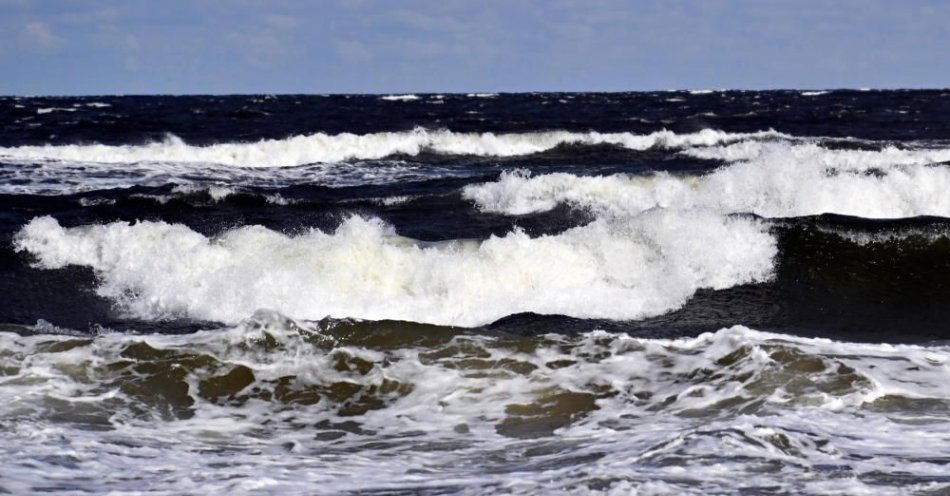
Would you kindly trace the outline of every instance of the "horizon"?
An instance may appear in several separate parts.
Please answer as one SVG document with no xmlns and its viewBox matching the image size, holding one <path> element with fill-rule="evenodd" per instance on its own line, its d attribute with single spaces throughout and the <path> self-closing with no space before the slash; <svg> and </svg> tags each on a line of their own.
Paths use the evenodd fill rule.
<svg viewBox="0 0 950 496">
<path fill-rule="evenodd" d="M 378 92 L 348 93 L 343 92 L 329 93 L 260 92 L 256 93 L 113 93 L 63 94 L 0 94 L 0 98 L 82 98 L 105 97 L 111 98 L 134 97 L 200 97 L 204 96 L 223 97 L 264 96 L 321 96 L 325 97 L 344 96 L 399 96 L 458 95 L 463 96 L 480 94 L 503 95 L 548 94 L 590 94 L 667 93 L 700 92 L 709 93 L 746 92 L 808 92 L 812 91 L 829 92 L 905 92 L 949 91 L 950 86 L 945 87 L 849 87 L 827 88 L 816 87 L 784 88 L 701 88 L 622 90 L 546 90 L 524 91 L 497 91 L 481 90 L 459 91 Z"/>
</svg>

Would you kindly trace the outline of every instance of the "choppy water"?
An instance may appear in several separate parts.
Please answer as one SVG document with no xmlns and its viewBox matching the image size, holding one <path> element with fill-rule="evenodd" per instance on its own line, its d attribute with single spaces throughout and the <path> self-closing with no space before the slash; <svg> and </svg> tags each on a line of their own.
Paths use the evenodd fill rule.
<svg viewBox="0 0 950 496">
<path fill-rule="evenodd" d="M 950 489 L 950 235 L 950 91 L 692 93 L 183 97 L 0 98 L 0 459 L 0 490 L 11 493 L 212 494 L 220 493 L 539 494 L 942 494 Z"/>
</svg>

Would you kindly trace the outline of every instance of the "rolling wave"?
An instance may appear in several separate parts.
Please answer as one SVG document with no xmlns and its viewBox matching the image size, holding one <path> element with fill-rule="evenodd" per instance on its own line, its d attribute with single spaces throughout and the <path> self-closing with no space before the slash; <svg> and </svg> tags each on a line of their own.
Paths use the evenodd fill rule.
<svg viewBox="0 0 950 496">
<path fill-rule="evenodd" d="M 665 130 L 648 134 L 553 131 L 503 134 L 487 133 L 458 133 L 450 131 L 417 128 L 406 132 L 388 132 L 359 135 L 348 133 L 333 135 L 320 133 L 296 136 L 278 140 L 266 140 L 250 143 L 223 143 L 204 146 L 190 145 L 170 134 L 164 141 L 138 145 L 104 145 L 100 144 L 27 146 L 0 148 L 0 161 L 57 161 L 117 164 L 152 162 L 193 163 L 248 167 L 288 167 L 308 164 L 377 159 L 397 155 L 417 155 L 426 151 L 440 154 L 506 157 L 535 154 L 566 144 L 602 145 L 607 144 L 634 150 L 644 150 L 656 147 L 676 149 L 691 146 L 707 146 L 749 139 L 779 138 L 786 135 L 772 131 L 749 133 L 730 133 L 708 129 L 689 134 L 678 134 Z"/>
<path fill-rule="evenodd" d="M 118 223 L 65 229 L 52 217 L 35 218 L 16 235 L 15 248 L 35 254 L 40 268 L 53 269 L 75 264 L 92 268 L 101 279 L 97 292 L 138 318 L 153 320 L 180 317 L 237 323 L 259 308 L 273 309 L 297 318 L 349 317 L 400 320 L 458 326 L 478 326 L 515 313 L 559 314 L 584 318 L 634 319 L 660 314 L 681 306 L 699 288 L 722 288 L 769 279 L 776 243 L 763 224 L 753 219 L 731 218 L 696 211 L 686 215 L 658 210 L 627 220 L 601 220 L 554 235 L 531 237 L 519 230 L 482 241 L 423 243 L 398 236 L 393 229 L 376 219 L 349 217 L 334 233 L 315 231 L 291 237 L 259 226 L 241 227 L 210 239 L 184 226 L 160 222 Z"/>
<path fill-rule="evenodd" d="M 20 230 L 14 242 L 18 251 L 32 253 L 41 268 L 52 269 L 72 265 L 91 267 L 100 280 L 97 292 L 134 317 L 147 320 L 186 318 L 234 323 L 265 307 L 297 318 L 350 317 L 376 320 L 387 319 L 469 327 L 482 326 L 512 314 L 531 313 L 593 319 L 636 320 L 661 315 L 682 307 L 700 288 L 723 289 L 772 279 L 780 243 L 772 224 L 732 214 L 752 214 L 769 218 L 812 216 L 829 213 L 869 218 L 950 217 L 950 171 L 942 162 L 946 149 L 839 150 L 790 140 L 763 142 L 745 140 L 725 145 L 708 144 L 680 152 L 714 155 L 728 163 L 704 175 L 683 175 L 664 172 L 641 175 L 582 176 L 568 173 L 503 172 L 497 181 L 463 186 L 460 195 L 484 212 L 517 215 L 545 212 L 564 204 L 591 211 L 591 223 L 534 237 L 516 228 L 501 237 L 426 243 L 397 235 L 394 228 L 373 217 L 349 217 L 335 230 L 312 230 L 292 237 L 257 225 L 231 229 L 211 237 L 180 224 L 160 222 L 121 223 L 64 228 L 52 217 L 37 217 Z M 178 186 L 169 195 L 205 194 L 212 203 L 241 192 L 233 188 Z M 695 134 L 664 137 L 666 145 L 722 142 L 740 135 Z M 289 204 L 277 191 L 262 197 L 272 204 Z M 161 194 L 151 197 L 161 203 L 172 197 Z"/>
<path fill-rule="evenodd" d="M 759 143 L 744 141 L 733 145 L 686 150 L 682 153 L 728 161 L 727 165 L 705 175 L 675 175 L 664 172 L 647 175 L 582 176 L 566 173 L 534 175 L 521 171 L 503 173 L 497 181 L 467 186 L 462 194 L 486 212 L 520 215 L 550 210 L 560 204 L 590 209 L 599 214 L 632 215 L 651 208 L 702 209 L 723 213 L 752 213 L 767 217 L 791 217 L 832 213 L 873 218 L 897 218 L 927 215 L 950 217 L 950 168 L 941 163 L 950 160 L 950 149 L 924 150 L 902 150 L 887 148 L 879 151 L 833 150 L 813 144 L 802 145 L 785 142 Z"/>
</svg>

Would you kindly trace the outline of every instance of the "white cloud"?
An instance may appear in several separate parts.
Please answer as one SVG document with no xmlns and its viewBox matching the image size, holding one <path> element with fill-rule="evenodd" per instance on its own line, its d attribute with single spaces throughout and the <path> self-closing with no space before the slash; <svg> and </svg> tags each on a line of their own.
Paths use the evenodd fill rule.
<svg viewBox="0 0 950 496">
<path fill-rule="evenodd" d="M 351 9 L 357 9 L 366 8 L 372 5 L 373 1 L 371 0 L 338 0 L 337 4 L 344 8 Z"/>
<path fill-rule="evenodd" d="M 434 16 L 426 13 L 403 9 L 385 13 L 387 18 L 414 29 L 430 31 L 436 31 L 457 32 L 472 29 L 472 27 L 449 16 Z"/>
<path fill-rule="evenodd" d="M 62 40 L 54 34 L 51 27 L 48 23 L 37 21 L 32 21 L 24 24 L 23 36 L 23 40 L 28 48 L 39 51 L 49 51 L 55 48 Z"/>
<path fill-rule="evenodd" d="M 250 32 L 232 32 L 225 38 L 229 43 L 246 62 L 255 67 L 262 68 L 271 67 L 284 61 L 290 56 L 290 49 L 281 38 L 272 33 L 264 31 L 254 31 Z"/>
<path fill-rule="evenodd" d="M 337 54 L 346 61 L 351 62 L 367 62 L 373 58 L 373 53 L 365 44 L 358 41 L 344 40 L 333 40 L 333 47 Z"/>
<path fill-rule="evenodd" d="M 289 30 L 298 27 L 302 22 L 299 18 L 288 15 L 280 14 L 269 14 L 264 17 L 265 22 L 271 27 L 283 30 Z"/>
</svg>

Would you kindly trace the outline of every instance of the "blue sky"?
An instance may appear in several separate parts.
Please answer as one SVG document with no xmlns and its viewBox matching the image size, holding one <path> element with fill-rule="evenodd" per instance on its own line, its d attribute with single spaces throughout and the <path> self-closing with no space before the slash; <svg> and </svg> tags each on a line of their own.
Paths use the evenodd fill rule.
<svg viewBox="0 0 950 496">
<path fill-rule="evenodd" d="M 0 0 L 0 94 L 231 93 L 370 93 L 415 92 L 635 90 L 709 88 L 950 87 L 950 2 L 927 0 L 708 0 L 704 1 L 508 0 Z"/>
</svg>

